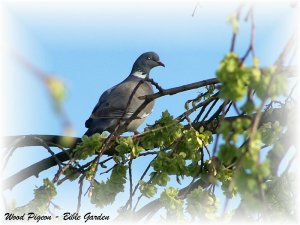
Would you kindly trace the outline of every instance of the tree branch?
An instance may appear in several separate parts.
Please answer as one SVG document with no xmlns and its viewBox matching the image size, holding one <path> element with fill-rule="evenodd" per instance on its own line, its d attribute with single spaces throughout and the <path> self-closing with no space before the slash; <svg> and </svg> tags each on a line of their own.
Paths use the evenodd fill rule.
<svg viewBox="0 0 300 225">
<path fill-rule="evenodd" d="M 56 160 L 51 156 L 23 169 L 19 172 L 3 180 L 2 190 L 12 189 L 15 185 L 34 175 L 34 176 L 38 177 L 39 173 L 52 167 L 57 165 Z M 290 116 L 286 109 L 273 109 L 272 112 L 268 113 L 261 119 L 261 123 L 280 121 L 283 126 L 287 123 L 287 118 Z M 217 131 L 211 127 L 214 127 L 214 120 L 209 123 L 205 122 L 198 122 L 193 124 L 193 128 L 198 129 L 202 126 L 214 133 Z M 61 162 L 66 161 L 71 159 L 67 154 L 71 154 L 73 149 L 71 148 L 68 150 L 55 154 L 56 158 Z M 56 146 L 57 144 L 52 142 L 55 140 L 61 140 L 65 136 L 53 136 L 52 139 L 50 135 L 37 135 L 37 137 L 42 138 L 44 137 L 46 143 L 53 144 L 50 146 Z M 29 142 L 21 142 L 19 147 L 40 146 L 36 144 L 41 142 L 31 141 L 34 140 L 33 135 L 29 135 L 29 137 L 23 136 L 25 141 L 27 138 Z M 9 141 L 13 142 L 17 138 L 20 136 L 13 136 L 11 137 L 4 137 L 3 139 L 7 146 L 10 146 Z M 107 155 L 113 155 L 115 152 L 114 145 L 104 153 Z M 232 117 L 226 117 L 225 120 L 234 121 L 237 117 L 238 119 L 237 115 Z M 190 129 L 189 125 L 187 125 L 182 129 Z M 139 134 L 137 139 L 142 138 L 143 134 Z M 75 140 L 80 140 L 80 138 L 72 138 Z M 72 143 L 71 147 L 75 147 Z M 246 116 L 238 116 L 241 117 L 248 117 Z"/>
<path fill-rule="evenodd" d="M 202 87 L 219 83 L 219 81 L 215 78 L 211 78 L 213 79 L 209 79 L 185 85 L 168 89 L 163 89 L 158 92 L 155 93 L 150 95 L 142 96 L 141 99 L 145 99 L 149 101 L 152 101 L 157 98 L 167 95 L 173 95 L 182 92 L 190 90 L 195 89 Z"/>
<path fill-rule="evenodd" d="M 19 135 L 15 136 L 9 136 L 3 137 L 1 138 L 0 147 L 11 148 L 13 144 L 16 139 L 19 138 L 17 145 L 17 147 L 37 146 L 41 146 L 39 139 L 43 140 L 49 147 L 55 147 L 59 146 L 65 148 L 74 148 L 80 141 L 81 143 L 81 138 L 77 137 L 69 137 L 67 138 L 71 141 L 63 141 L 65 138 L 65 136 L 55 135 Z"/>
</svg>

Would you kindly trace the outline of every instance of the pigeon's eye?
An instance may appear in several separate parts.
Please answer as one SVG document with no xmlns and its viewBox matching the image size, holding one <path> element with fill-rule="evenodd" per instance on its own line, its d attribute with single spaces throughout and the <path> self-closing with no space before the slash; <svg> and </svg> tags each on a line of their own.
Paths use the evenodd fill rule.
<svg viewBox="0 0 300 225">
<path fill-rule="evenodd" d="M 151 60 L 151 57 L 147 57 L 148 60 Z"/>
</svg>

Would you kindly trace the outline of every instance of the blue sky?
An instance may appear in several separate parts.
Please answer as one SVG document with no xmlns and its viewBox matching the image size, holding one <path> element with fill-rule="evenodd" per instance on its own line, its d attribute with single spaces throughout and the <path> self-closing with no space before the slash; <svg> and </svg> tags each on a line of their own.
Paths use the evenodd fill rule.
<svg viewBox="0 0 300 225">
<path fill-rule="evenodd" d="M 135 59 L 143 52 L 156 51 L 167 67 L 153 69 L 151 75 L 162 87 L 168 88 L 214 77 L 218 63 L 229 50 L 231 37 L 231 28 L 226 21 L 238 6 L 236 0 L 225 3 L 192 0 L 182 1 L 153 1 L 148 0 L 134 1 L 49 1 L 41 0 L 39 1 L 3 1 L 6 37 L 8 41 L 5 45 L 9 51 L 17 52 L 46 73 L 54 74 L 65 82 L 68 92 L 63 106 L 75 129 L 75 136 L 81 136 L 85 131 L 84 122 L 88 117 L 102 92 L 126 78 Z M 50 104 L 49 97 L 40 82 L 16 61 L 8 60 L 6 67 L 7 74 L 4 78 L 3 89 L 6 96 L 2 101 L 5 106 L 2 135 L 37 134 L 62 134 L 62 127 Z M 291 8 L 289 2 L 282 1 L 275 4 L 270 1 L 256 4 L 255 13 L 256 30 L 255 39 L 255 50 L 263 66 L 273 63 L 292 33 L 295 26 L 296 11 Z M 183 111 L 185 101 L 194 97 L 199 90 L 194 90 L 189 92 L 161 98 L 156 101 L 155 109 L 145 122 L 151 125 L 166 109 L 176 117 Z M 35 148 L 26 149 L 17 151 L 9 164 L 7 174 L 11 174 L 23 167 L 48 156 L 46 151 Z M 31 178 L 19 185 L 10 193 L 6 193 L 12 198 L 16 195 L 19 205 L 31 199 L 33 186 L 42 184 L 35 178 Z M 62 193 L 55 202 L 75 210 L 78 188 L 76 183 L 68 183 L 59 188 Z M 248 46 L 250 36 L 249 23 L 241 22 L 236 48 L 238 54 L 244 54 Z M 143 172 L 144 159 L 136 163 L 137 177 Z M 49 176 L 53 170 L 42 173 L 40 178 Z M 200 2 L 195 14 L 191 16 L 197 2 Z M 73 198 L 74 202 L 66 202 L 67 197 Z M 13 166 L 17 160 L 20 167 Z M 18 195 L 26 191 L 27 195 Z M 242 19 L 246 16 L 243 10 Z M 143 124 L 139 131 L 143 130 Z"/>
</svg>

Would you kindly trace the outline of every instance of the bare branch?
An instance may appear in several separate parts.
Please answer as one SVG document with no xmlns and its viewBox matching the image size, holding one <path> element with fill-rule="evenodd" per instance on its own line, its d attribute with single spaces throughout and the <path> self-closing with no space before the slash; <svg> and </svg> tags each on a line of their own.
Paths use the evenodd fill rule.
<svg viewBox="0 0 300 225">
<path fill-rule="evenodd" d="M 173 95 L 182 92 L 190 90 L 195 89 L 206 86 L 218 83 L 220 82 L 215 78 L 210 78 L 212 79 L 209 79 L 185 85 L 168 89 L 164 89 L 162 92 L 158 92 L 153 94 L 141 97 L 143 99 L 145 99 L 150 102 L 157 98 L 167 95 Z"/>
<path fill-rule="evenodd" d="M 37 146 L 41 146 L 39 141 L 38 140 L 38 139 L 42 139 L 49 147 L 57 147 L 59 144 L 61 147 L 68 148 L 74 148 L 77 144 L 81 142 L 81 138 L 75 137 L 68 137 L 69 141 L 65 142 L 61 140 L 64 140 L 65 136 L 55 135 L 19 135 L 17 136 L 11 136 L 3 137 L 1 138 L 0 147 L 4 147 L 9 148 L 14 146 L 17 147 Z M 19 139 L 17 143 L 13 142 L 18 139 Z"/>
<path fill-rule="evenodd" d="M 23 56 L 12 50 L 11 53 L 16 60 L 23 66 L 33 75 L 42 82 L 46 89 L 50 97 L 53 104 L 53 108 L 55 112 L 56 112 L 60 119 L 65 132 L 69 130 L 72 130 L 72 125 L 66 113 L 60 105 L 58 99 L 57 100 L 50 86 L 50 83 L 56 78 L 52 78 L 54 77 L 48 73 L 44 72 L 44 71 L 33 64 Z"/>
<path fill-rule="evenodd" d="M 81 200 L 82 194 L 83 184 L 85 176 L 86 175 L 82 175 L 79 180 L 79 192 L 78 197 L 77 208 L 76 212 L 79 213 L 81 205 Z"/>
<path fill-rule="evenodd" d="M 129 207 L 131 211 L 132 208 L 133 192 L 133 188 L 132 173 L 132 159 L 130 159 L 128 164 L 129 170 L 129 182 L 130 186 L 129 197 Z"/>
<path fill-rule="evenodd" d="M 236 40 L 237 34 L 236 32 L 233 32 L 231 43 L 230 52 L 233 52 L 235 47 Z M 240 4 L 237 10 L 236 11 L 236 15 L 238 21 L 239 19 L 242 7 L 244 6 L 244 4 Z"/>
<path fill-rule="evenodd" d="M 199 2 L 197 2 L 194 8 L 192 15 L 193 18 L 195 14 L 197 9 L 200 5 Z"/>
<path fill-rule="evenodd" d="M 296 34 L 293 34 L 290 39 L 286 45 L 284 49 L 281 53 L 277 60 L 276 59 L 275 65 L 279 67 L 280 68 L 282 68 L 287 57 L 287 56 L 292 50 L 295 45 L 296 41 L 295 38 L 296 40 Z"/>
<path fill-rule="evenodd" d="M 248 48 L 245 54 L 242 58 L 241 61 L 241 65 L 242 65 L 248 56 L 251 51 L 254 58 L 255 55 L 254 44 L 255 26 L 254 19 L 254 6 L 250 6 L 252 7 L 250 8 L 245 20 L 246 21 L 247 21 L 249 16 L 251 19 L 251 30 L 250 43 Z"/>
</svg>

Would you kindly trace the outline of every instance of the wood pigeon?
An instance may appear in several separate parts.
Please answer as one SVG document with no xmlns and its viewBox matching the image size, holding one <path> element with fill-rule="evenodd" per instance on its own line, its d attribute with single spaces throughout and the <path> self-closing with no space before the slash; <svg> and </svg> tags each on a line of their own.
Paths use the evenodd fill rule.
<svg viewBox="0 0 300 225">
<path fill-rule="evenodd" d="M 145 81 L 141 83 L 132 97 L 129 106 L 128 104 L 131 94 L 140 81 L 148 78 L 151 69 L 157 66 L 166 66 L 159 60 L 159 56 L 154 52 L 146 52 L 139 56 L 133 65 L 130 75 L 125 80 L 113 87 L 107 90 L 101 95 L 97 104 L 93 110 L 89 118 L 85 123 L 85 127 L 88 129 L 84 135 L 90 136 L 96 133 L 101 133 L 104 131 L 113 132 L 119 120 L 122 118 L 121 125 L 124 124 L 124 120 L 129 119 L 144 101 L 138 98 L 141 96 L 149 95 L 154 93 L 150 82 Z M 141 125 L 146 118 L 152 111 L 154 105 L 154 101 L 152 101 L 138 114 L 137 118 L 131 121 L 127 127 L 122 130 L 122 132 L 130 131 L 137 132 L 137 128 Z"/>
</svg>

